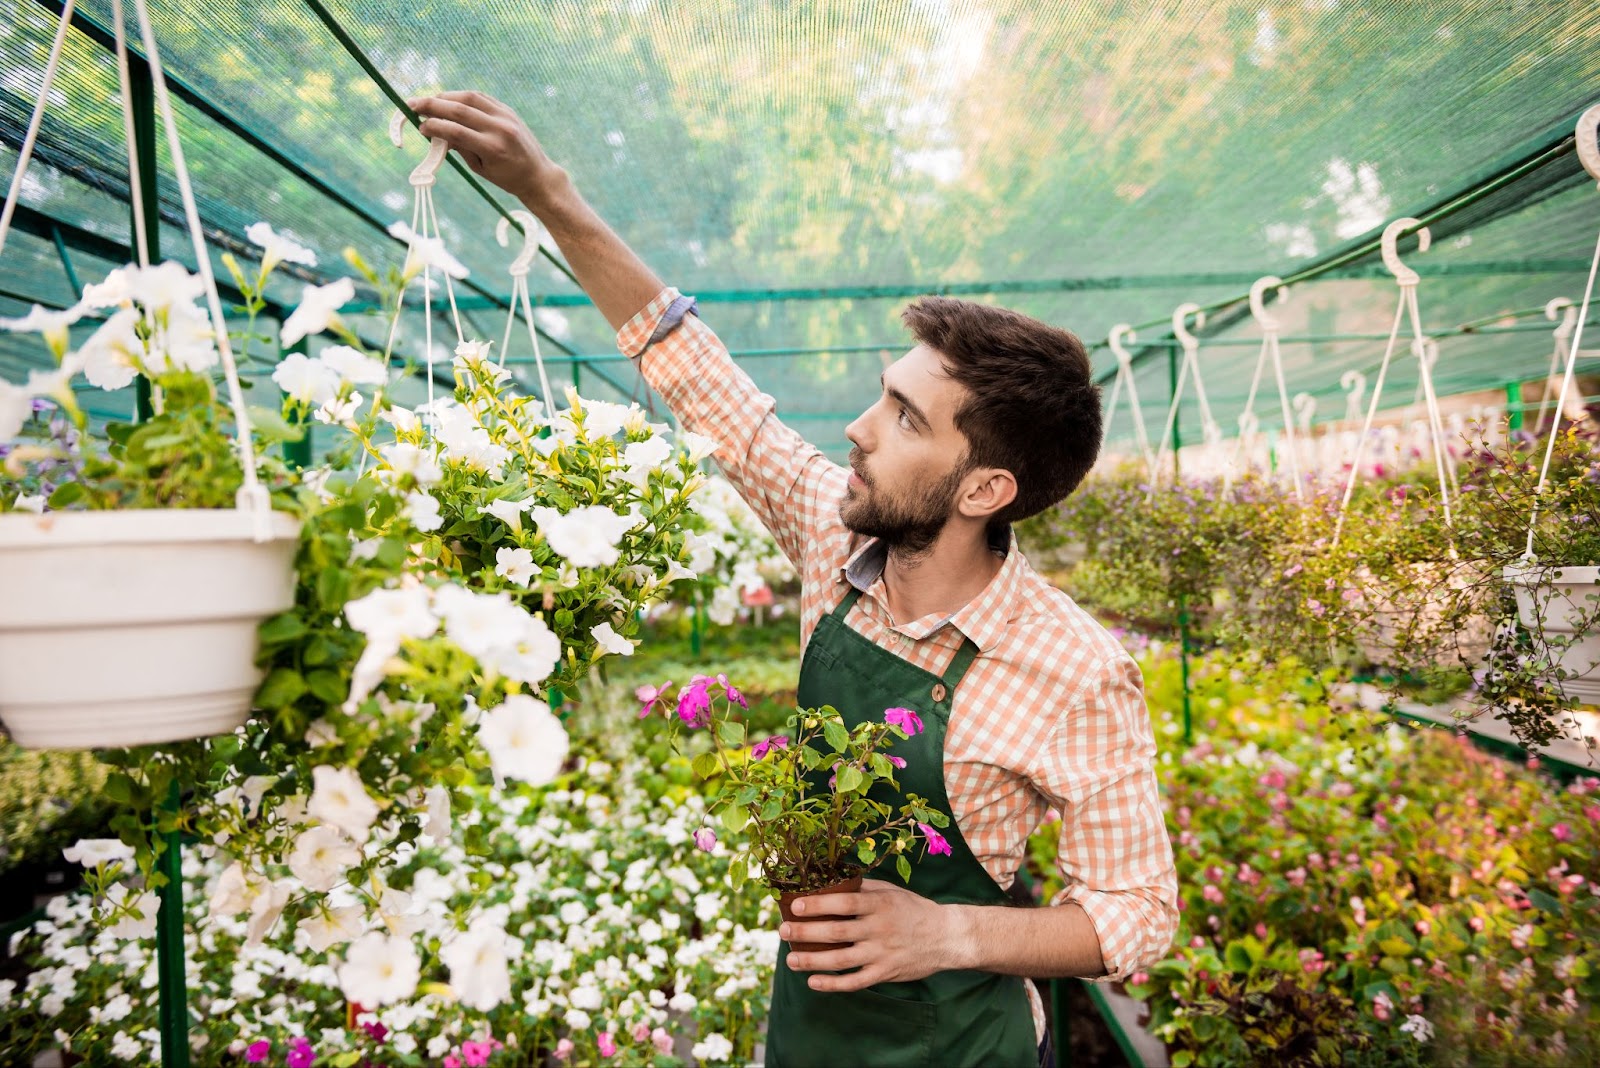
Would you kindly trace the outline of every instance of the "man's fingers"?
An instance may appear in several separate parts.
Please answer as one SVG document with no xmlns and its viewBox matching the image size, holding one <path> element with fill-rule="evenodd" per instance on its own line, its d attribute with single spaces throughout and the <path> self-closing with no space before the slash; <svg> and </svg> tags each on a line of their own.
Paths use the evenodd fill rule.
<svg viewBox="0 0 1600 1068">
<path fill-rule="evenodd" d="M 809 972 L 836 972 L 860 967 L 870 962 L 866 952 L 858 945 L 844 948 L 802 953 L 790 953 L 787 959 L 788 966 L 792 971 Z"/>
<path fill-rule="evenodd" d="M 791 907 L 796 914 L 808 918 L 818 916 L 856 916 L 863 912 L 867 903 L 861 893 L 837 893 L 823 895 L 809 896 L 794 902 Z"/>
<path fill-rule="evenodd" d="M 808 985 L 812 990 L 822 992 L 851 992 L 865 989 L 882 981 L 880 977 L 873 969 L 863 968 L 862 970 L 847 974 L 837 975 L 819 974 L 808 977 Z"/>
<path fill-rule="evenodd" d="M 471 90 L 453 90 L 439 93 L 435 98 L 453 102 L 463 103 L 483 111 L 503 115 L 513 115 L 515 111 L 496 98 L 482 92 Z"/>
<path fill-rule="evenodd" d="M 803 923 L 798 922 L 781 924 L 779 934 L 782 939 L 792 942 L 845 943 L 859 941 L 861 934 L 855 921 L 815 921 Z"/>
<path fill-rule="evenodd" d="M 437 97 L 419 99 L 412 107 L 419 115 L 428 118 L 447 119 L 460 125 L 479 130 L 486 129 L 495 124 L 499 117 L 495 114 L 474 106 L 469 103 Z"/>
<path fill-rule="evenodd" d="M 481 158 L 491 147 L 491 138 L 487 135 L 450 120 L 430 117 L 425 119 L 418 127 L 423 136 L 431 139 L 436 137 L 446 140 L 451 148 L 463 154 L 471 153 Z"/>
</svg>

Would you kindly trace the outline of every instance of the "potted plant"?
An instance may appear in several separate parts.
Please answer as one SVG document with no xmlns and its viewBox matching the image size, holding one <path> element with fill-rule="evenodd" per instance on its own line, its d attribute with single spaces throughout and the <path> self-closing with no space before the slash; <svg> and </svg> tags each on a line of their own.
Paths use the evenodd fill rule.
<svg viewBox="0 0 1600 1068">
<path fill-rule="evenodd" d="M 936 854 L 950 849 L 938 830 L 949 826 L 949 818 L 915 793 L 901 796 L 894 774 L 905 762 L 890 752 L 895 743 L 921 731 L 921 719 L 908 709 L 887 709 L 880 720 L 866 720 L 849 729 L 835 708 L 800 709 L 788 720 L 789 732 L 751 743 L 740 711 L 747 706 L 742 694 L 723 677 L 697 676 L 673 696 L 669 684 L 644 695 L 641 719 L 659 709 L 677 731 L 688 730 L 707 740 L 691 764 L 697 777 L 714 782 L 706 810 L 741 842 L 729 868 L 735 890 L 754 877 L 777 895 L 784 919 L 793 919 L 789 906 L 799 897 L 859 889 L 863 877 L 892 858 L 901 879 L 910 878 L 910 856 L 918 844 Z M 694 837 L 700 849 L 715 848 L 716 832 L 704 827 Z"/>
<path fill-rule="evenodd" d="M 260 456 L 233 376 L 231 405 L 213 374 L 223 344 L 200 302 L 204 283 L 177 263 L 118 268 L 66 312 L 35 309 L 24 319 L 0 322 L 7 330 L 39 333 L 57 367 L 33 373 L 25 385 L 0 384 L 0 442 L 10 444 L 0 481 L 0 584 L 7 594 L 0 609 L 0 714 L 13 738 L 23 746 L 72 748 L 149 744 L 228 732 L 244 721 L 261 676 L 255 660 L 257 624 L 293 603 L 293 560 L 300 524 L 283 469 Z M 104 438 L 92 436 L 73 387 L 80 374 L 102 389 L 124 389 L 140 374 L 150 381 L 154 415 L 138 425 L 111 423 Z M 69 326 L 100 311 L 107 316 L 80 346 L 70 347 Z"/>
</svg>

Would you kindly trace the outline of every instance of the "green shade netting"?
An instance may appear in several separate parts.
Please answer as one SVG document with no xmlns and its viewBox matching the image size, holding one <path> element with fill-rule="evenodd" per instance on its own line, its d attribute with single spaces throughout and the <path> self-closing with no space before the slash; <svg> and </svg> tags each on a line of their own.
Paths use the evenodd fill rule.
<svg viewBox="0 0 1600 1068">
<path fill-rule="evenodd" d="M 826 348 L 851 351 L 741 358 L 786 415 L 835 456 L 844 450 L 843 426 L 874 394 L 883 354 L 904 351 L 898 299 L 816 293 L 827 287 L 976 285 L 990 298 L 1101 341 L 1115 322 L 1161 323 L 1178 303 L 1235 299 L 1261 274 L 1289 275 L 1570 135 L 1577 115 L 1600 96 L 1600 6 L 1589 3 L 1297 0 L 1160 3 L 551 3 L 403 4 L 334 0 L 331 14 L 401 94 L 479 87 L 516 107 L 599 210 L 667 281 L 687 291 L 744 298 L 704 303 L 701 311 L 736 351 Z M 423 150 L 415 135 L 398 151 L 385 136 L 392 104 L 307 6 L 290 0 L 227 0 L 202 6 L 156 4 L 156 30 L 172 75 L 305 172 L 298 176 L 191 103 L 177 108 L 205 225 L 217 248 L 244 248 L 243 228 L 261 218 L 317 249 L 320 267 L 274 292 L 291 305 L 302 282 L 349 272 L 339 255 L 349 245 L 373 262 L 396 262 L 403 251 L 381 226 L 411 216 L 408 172 Z M 1579 297 L 1600 219 L 1600 197 L 1566 152 L 1438 224 L 1434 250 L 1407 259 L 1425 273 L 1419 297 L 1430 332 L 1537 309 L 1554 296 Z M 115 70 L 103 46 L 73 30 L 25 206 L 126 244 L 129 226 Z M 1294 341 L 1387 333 L 1396 287 L 1367 254 L 1348 265 L 1358 276 L 1302 283 L 1280 307 L 1289 390 L 1317 396 L 1320 417 L 1342 415 L 1341 373 L 1376 366 L 1382 340 Z M 500 341 L 510 253 L 492 240 L 497 210 L 448 169 L 435 192 L 446 240 L 471 271 L 478 334 Z M 1538 331 L 1446 336 L 1437 373 L 1444 392 L 1490 389 L 1545 373 L 1551 338 Z M 19 145 L 57 16 L 35 0 L 19 0 L 0 37 L 0 142 Z M 1249 315 L 1215 316 L 1200 356 L 1219 423 L 1233 429 L 1257 354 Z M 0 291 L 26 299 L 66 300 L 50 243 L 16 237 L 0 257 Z M 609 327 L 582 304 L 551 309 L 545 327 L 580 354 L 612 352 Z M 1141 356 L 1139 386 L 1154 430 L 1165 413 L 1165 349 Z M 580 367 L 584 392 L 627 398 L 635 372 L 619 361 Z M 536 295 L 572 299 L 576 288 L 544 260 L 530 279 Z M 1384 396 L 1398 406 L 1414 398 L 1415 361 L 1399 360 Z M 178 221 L 176 190 L 163 154 L 163 214 Z M 7 378 L 30 358 L 6 342 L 0 353 Z M 109 2 L 92 0 L 84 14 L 109 27 Z M 162 237 L 164 252 L 190 256 L 177 230 Z M 1103 345 L 1093 354 L 1102 375 L 1115 367 Z M 556 363 L 551 379 L 570 382 L 572 364 Z M 1160 341 L 1170 330 L 1149 325 L 1139 340 Z M 524 333 L 512 356 L 530 356 Z"/>
</svg>

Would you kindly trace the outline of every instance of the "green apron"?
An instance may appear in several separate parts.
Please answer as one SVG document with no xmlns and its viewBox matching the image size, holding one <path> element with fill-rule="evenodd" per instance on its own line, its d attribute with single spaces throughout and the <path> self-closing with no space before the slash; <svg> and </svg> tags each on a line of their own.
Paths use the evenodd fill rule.
<svg viewBox="0 0 1600 1068">
<path fill-rule="evenodd" d="M 808 974 L 787 967 L 788 942 L 782 942 L 775 977 L 767 1043 L 768 1068 L 837 1068 L 842 1064 L 874 1068 L 1037 1068 L 1040 1054 L 1024 979 L 971 970 L 939 972 L 917 981 L 884 983 L 856 992 L 815 992 L 807 984 Z M 921 715 L 925 729 L 892 749 L 908 763 L 896 774 L 902 791 L 923 795 L 931 806 L 953 817 L 945 832 L 952 854 L 914 856 L 910 882 L 901 882 L 891 863 L 885 863 L 871 876 L 894 882 L 937 902 L 1006 906 L 1008 898 L 972 853 L 954 820 L 943 780 L 943 750 L 954 690 L 977 654 L 976 645 L 966 640 L 941 678 L 878 647 L 843 622 L 861 593 L 853 587 L 834 611 L 821 620 L 804 653 L 797 699 L 802 709 L 830 705 L 840 711 L 847 726 L 881 718 L 887 708 L 906 707 Z M 871 797 L 898 806 L 904 799 L 879 783 Z"/>
</svg>

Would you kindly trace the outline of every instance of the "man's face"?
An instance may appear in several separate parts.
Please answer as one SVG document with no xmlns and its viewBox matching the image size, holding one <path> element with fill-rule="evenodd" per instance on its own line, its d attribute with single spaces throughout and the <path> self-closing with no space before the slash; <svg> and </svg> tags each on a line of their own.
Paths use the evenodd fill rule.
<svg viewBox="0 0 1600 1068">
<path fill-rule="evenodd" d="M 945 373 L 937 352 L 920 344 L 885 370 L 882 379 L 883 391 L 876 403 L 848 426 L 845 433 L 853 445 L 850 456 L 851 475 L 840 515 L 847 529 L 886 541 L 891 547 L 914 553 L 929 548 L 952 515 L 965 470 L 966 441 L 953 422 L 966 390 Z"/>
</svg>

